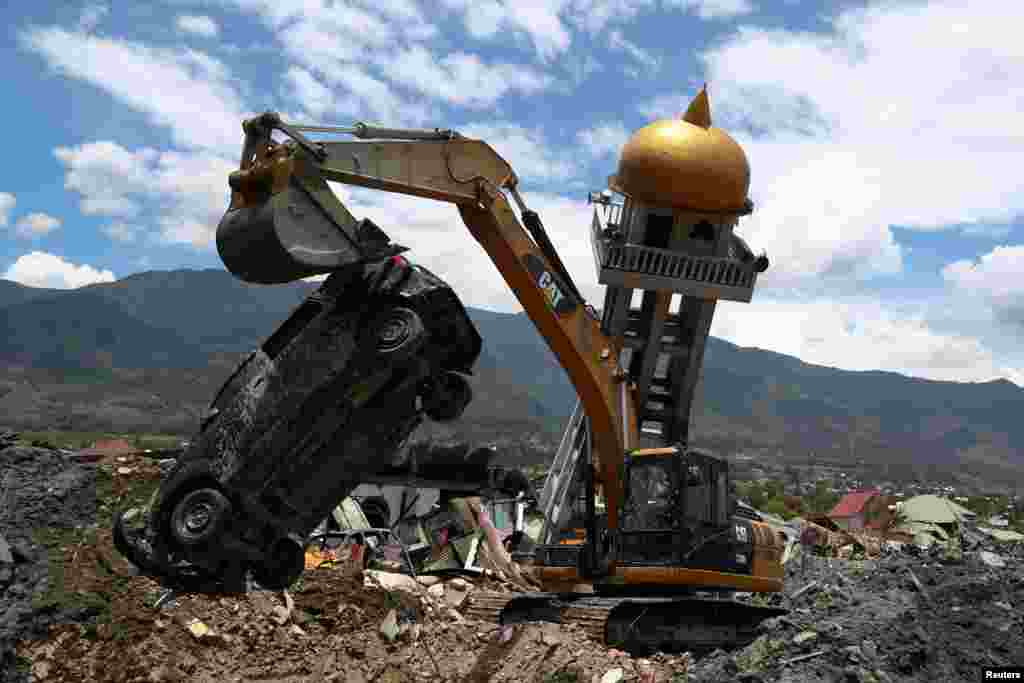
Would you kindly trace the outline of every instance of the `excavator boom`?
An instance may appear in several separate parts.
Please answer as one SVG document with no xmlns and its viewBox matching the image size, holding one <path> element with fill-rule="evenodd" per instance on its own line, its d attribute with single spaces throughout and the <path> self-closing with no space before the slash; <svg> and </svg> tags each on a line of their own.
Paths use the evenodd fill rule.
<svg viewBox="0 0 1024 683">
<path fill-rule="evenodd" d="M 625 452 L 635 446 L 634 402 L 613 341 L 603 333 L 599 319 L 583 300 L 547 237 L 539 218 L 523 204 L 517 190 L 517 177 L 509 164 L 484 141 L 468 139 L 450 131 L 424 131 L 371 128 L 361 124 L 351 128 L 290 126 L 271 113 L 244 122 L 246 141 L 240 170 L 231 175 L 232 202 L 218 233 L 218 248 L 227 268 L 244 279 L 266 282 L 284 281 L 335 269 L 339 264 L 306 255 L 316 250 L 301 242 L 305 239 L 322 245 L 325 235 L 282 228 L 282 218 L 255 220 L 244 212 L 260 210 L 274 195 L 291 193 L 297 207 L 291 213 L 309 211 L 298 202 L 304 199 L 336 226 L 335 230 L 354 232 L 357 222 L 329 188 L 326 181 L 454 203 L 467 229 L 484 249 L 574 383 L 587 415 L 592 436 L 596 481 L 608 502 L 608 529 L 616 529 L 621 486 L 621 469 Z M 310 142 L 300 133 L 304 132 L 341 132 L 363 137 L 386 135 L 393 139 Z M 292 143 L 276 144 L 270 135 L 275 128 L 294 138 Z M 508 192 L 521 205 L 523 224 L 515 214 L 504 193 Z M 252 244 L 263 245 L 263 253 L 254 253 Z"/>
</svg>

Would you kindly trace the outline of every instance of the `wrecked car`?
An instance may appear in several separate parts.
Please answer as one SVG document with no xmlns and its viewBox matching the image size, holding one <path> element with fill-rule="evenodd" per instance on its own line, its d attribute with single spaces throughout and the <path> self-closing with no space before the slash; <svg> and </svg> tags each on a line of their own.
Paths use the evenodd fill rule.
<svg viewBox="0 0 1024 683">
<path fill-rule="evenodd" d="M 191 442 L 161 486 L 140 530 L 129 530 L 121 513 L 114 518 L 114 540 L 119 551 L 145 572 L 170 578 L 205 574 L 238 585 L 249 570 L 263 587 L 287 586 L 303 572 L 306 539 L 334 508 L 358 485 L 362 474 L 390 464 L 413 431 L 426 418 L 443 422 L 458 418 L 473 398 L 467 379 L 480 353 L 482 340 L 457 296 L 446 283 L 426 269 L 395 255 L 384 260 L 334 271 L 223 384 Z"/>
</svg>

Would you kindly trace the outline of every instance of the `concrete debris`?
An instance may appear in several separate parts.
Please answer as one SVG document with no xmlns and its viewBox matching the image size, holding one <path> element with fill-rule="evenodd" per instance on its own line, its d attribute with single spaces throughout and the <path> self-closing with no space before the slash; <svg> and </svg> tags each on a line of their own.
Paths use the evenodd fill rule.
<svg viewBox="0 0 1024 683">
<path fill-rule="evenodd" d="M 206 624 L 198 618 L 192 617 L 185 620 L 185 626 L 196 641 L 203 642 L 208 642 L 220 639 L 218 635 Z"/>
<path fill-rule="evenodd" d="M 391 642 L 395 641 L 399 634 L 399 630 L 397 610 L 392 608 L 388 612 L 380 626 L 380 633 Z"/>
<path fill-rule="evenodd" d="M 178 668 L 165 664 L 161 664 L 151 670 L 147 679 L 151 683 L 178 683 L 187 680 L 188 676 Z"/>
<path fill-rule="evenodd" d="M 814 631 L 803 631 L 795 636 L 793 639 L 793 643 L 799 645 L 818 639 L 818 634 Z"/>
<path fill-rule="evenodd" d="M 183 591 L 160 612 L 152 608 L 158 587 L 142 578 L 126 578 L 125 568 L 102 534 L 96 547 L 81 543 L 81 529 L 96 519 L 96 473 L 116 474 L 121 463 L 86 466 L 45 450 L 16 447 L 0 454 L 0 489 L 13 492 L 0 525 L 0 670 L 23 657 L 37 679 L 136 681 L 319 680 L 346 683 L 434 681 L 553 682 L 724 683 L 728 681 L 804 683 L 839 680 L 879 683 L 974 680 L 978 663 L 1011 664 L 1024 661 L 1024 643 L 1013 635 L 1024 628 L 1024 544 L 1003 543 L 983 530 L 963 530 L 962 560 L 946 563 L 940 550 L 921 551 L 913 540 L 873 542 L 857 533 L 834 533 L 846 558 L 813 556 L 786 563 L 784 593 L 740 596 L 746 602 L 787 608 L 789 614 L 762 623 L 753 642 L 726 652 L 656 653 L 642 659 L 596 642 L 579 625 L 527 623 L 498 626 L 459 612 L 476 591 L 524 590 L 488 540 L 488 521 L 472 505 L 465 508 L 476 528 L 455 531 L 460 578 L 420 573 L 425 556 L 413 556 L 415 572 L 396 554 L 391 564 L 379 564 L 371 552 L 369 568 L 351 566 L 351 547 L 327 548 L 336 555 L 329 563 L 312 567 L 284 594 L 261 590 L 216 597 Z M 129 586 L 103 620 L 88 621 L 79 605 L 39 611 L 31 601 L 46 591 L 50 563 L 65 545 L 66 593 L 75 597 L 113 594 L 116 581 Z M 129 461 L 133 476 L 119 480 L 130 488 L 141 478 L 158 476 L 152 462 Z M 56 529 L 64 536 L 46 547 L 29 538 L 27 529 Z M 109 673 L 111 652 L 130 644 L 123 675 Z M 48 487 L 68 492 L 59 506 L 45 493 Z M 102 571 L 108 559 L 116 573 Z"/>
<path fill-rule="evenodd" d="M 622 668 L 615 668 L 606 672 L 600 679 L 600 683 L 618 683 L 624 679 L 624 672 Z"/>
<path fill-rule="evenodd" d="M 907 567 L 907 572 L 921 596 L 926 600 L 929 598 L 928 593 L 921 582 L 913 571 L 913 570 Z"/>
<path fill-rule="evenodd" d="M 987 551 L 980 551 L 979 557 L 988 567 L 1001 568 L 1006 566 L 1005 560 L 999 555 L 995 553 Z"/>
<path fill-rule="evenodd" d="M 418 594 L 421 590 L 417 580 L 410 576 L 403 574 L 392 572 L 387 572 L 376 570 L 366 570 L 363 572 L 364 580 L 364 587 L 369 588 L 381 588 L 387 591 L 398 590 Z"/>
<path fill-rule="evenodd" d="M 0 564 L 14 564 L 14 558 L 9 545 L 4 537 L 0 534 Z"/>
<path fill-rule="evenodd" d="M 272 619 L 279 625 L 284 625 L 288 621 L 290 614 L 286 607 L 278 605 L 273 608 Z"/>
<path fill-rule="evenodd" d="M 804 594 L 818 587 L 819 584 L 818 581 L 813 581 L 806 584 L 792 594 L 791 599 L 795 600 Z"/>
<path fill-rule="evenodd" d="M 19 433 L 9 429 L 3 428 L 0 431 L 0 449 L 6 448 L 15 445 L 20 436 Z"/>
</svg>

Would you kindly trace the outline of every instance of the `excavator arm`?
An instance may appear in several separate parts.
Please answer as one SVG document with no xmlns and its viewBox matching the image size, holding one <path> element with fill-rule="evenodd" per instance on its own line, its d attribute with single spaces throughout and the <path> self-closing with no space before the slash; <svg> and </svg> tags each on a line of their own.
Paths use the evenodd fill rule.
<svg viewBox="0 0 1024 683">
<path fill-rule="evenodd" d="M 385 129 L 358 124 L 351 128 L 286 125 L 277 114 L 267 113 L 244 122 L 245 140 L 240 169 L 231 175 L 232 203 L 218 231 L 218 249 L 227 269 L 249 281 L 274 283 L 334 270 L 349 260 L 379 258 L 405 249 L 388 243 L 386 237 L 369 220 L 357 221 L 329 188 L 326 181 L 454 203 L 467 229 L 486 252 L 568 374 L 577 391 L 590 425 L 594 484 L 602 490 L 607 506 L 607 530 L 617 530 L 625 452 L 636 447 L 637 431 L 633 391 L 619 362 L 618 346 L 605 335 L 595 312 L 587 305 L 551 243 L 537 214 L 527 208 L 517 190 L 518 180 L 511 166 L 485 142 L 466 138 L 452 131 Z M 311 141 L 303 133 L 346 133 L 361 140 Z M 275 129 L 291 139 L 281 144 L 272 139 Z M 517 203 L 522 221 L 514 213 L 507 196 Z M 266 206 L 276 204 L 274 217 L 265 216 Z"/>
</svg>

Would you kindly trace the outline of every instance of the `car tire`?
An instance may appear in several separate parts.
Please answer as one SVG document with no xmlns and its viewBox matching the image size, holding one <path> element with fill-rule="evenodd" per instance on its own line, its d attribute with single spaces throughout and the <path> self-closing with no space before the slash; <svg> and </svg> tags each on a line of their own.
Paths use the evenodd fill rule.
<svg viewBox="0 0 1024 683">
<path fill-rule="evenodd" d="M 404 307 L 396 307 L 382 313 L 374 318 L 369 327 L 372 343 L 377 354 L 390 356 L 402 353 L 412 346 L 426 334 L 426 328 L 420 316 L 412 310 Z"/>
<path fill-rule="evenodd" d="M 196 489 L 182 496 L 174 505 L 170 515 L 170 528 L 174 541 L 184 547 L 194 547 L 207 545 L 219 538 L 226 527 L 232 511 L 231 503 L 220 491 L 214 488 L 205 487 Z"/>
<path fill-rule="evenodd" d="M 433 380 L 423 396 L 423 410 L 430 419 L 439 422 L 449 422 L 460 418 L 473 398 L 473 392 L 471 386 L 465 378 L 454 372 L 446 371 L 441 373 Z"/>
</svg>

